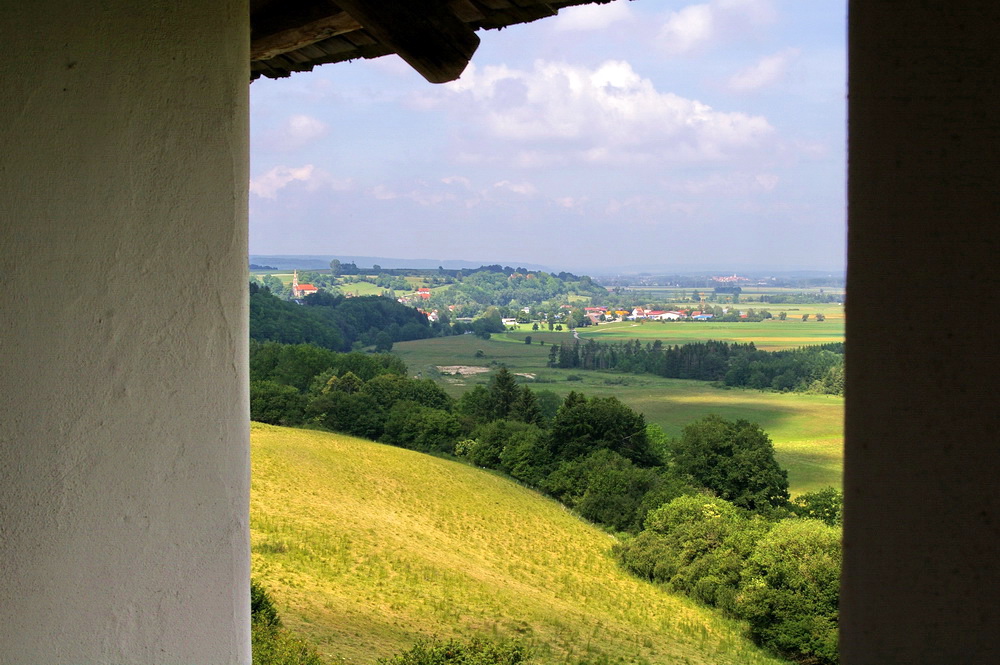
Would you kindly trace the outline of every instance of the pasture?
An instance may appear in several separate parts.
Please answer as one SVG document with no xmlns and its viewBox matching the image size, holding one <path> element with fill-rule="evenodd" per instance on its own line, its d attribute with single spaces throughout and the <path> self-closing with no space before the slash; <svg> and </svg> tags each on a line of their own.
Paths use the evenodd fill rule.
<svg viewBox="0 0 1000 665">
<path fill-rule="evenodd" d="M 349 294 L 357 296 L 379 295 L 388 289 L 378 286 L 369 282 L 355 281 L 346 281 L 336 286 L 342 294 Z"/>
<path fill-rule="evenodd" d="M 251 431 L 252 481 L 250 513 L 252 574 L 271 591 L 286 626 L 313 642 L 331 663 L 368 664 L 403 650 L 423 636 L 516 638 L 534 648 L 538 663 L 683 663 L 689 665 L 780 665 L 744 638 L 741 626 L 682 597 L 674 596 L 623 572 L 608 554 L 614 538 L 577 518 L 560 505 L 499 476 L 455 462 L 340 435 L 254 424 Z"/>
<path fill-rule="evenodd" d="M 662 378 L 653 376 L 567 369 L 551 369 L 547 367 L 549 344 L 533 343 L 539 337 L 560 342 L 572 342 L 572 333 L 565 331 L 560 333 L 508 333 L 509 338 L 531 334 L 533 344 L 516 343 L 499 334 L 487 341 L 470 335 L 396 343 L 392 350 L 407 363 L 411 374 L 435 379 L 452 395 L 457 397 L 470 388 L 488 381 L 489 374 L 468 375 L 442 374 L 436 368 L 445 366 L 497 367 L 504 364 L 535 390 L 551 390 L 562 396 L 573 390 L 594 396 L 614 396 L 644 414 L 647 422 L 659 425 L 671 436 L 677 435 L 685 425 L 712 412 L 728 419 L 743 418 L 760 424 L 771 437 L 775 445 L 779 462 L 788 470 L 792 494 L 798 494 L 828 486 L 841 487 L 844 398 L 835 396 L 717 388 L 706 382 Z"/>
<path fill-rule="evenodd" d="M 815 313 L 828 306 L 816 306 L 800 311 L 788 310 L 788 318 L 784 321 L 775 319 L 758 322 L 659 321 L 608 323 L 578 329 L 581 340 L 593 339 L 597 341 L 620 341 L 636 339 L 646 342 L 661 340 L 663 344 L 676 345 L 708 340 L 745 343 L 752 342 L 761 350 L 771 351 L 844 341 L 844 318 L 840 307 L 834 314 L 827 314 L 826 321 L 815 321 Z M 802 321 L 800 316 L 805 313 L 810 313 L 810 320 Z"/>
</svg>

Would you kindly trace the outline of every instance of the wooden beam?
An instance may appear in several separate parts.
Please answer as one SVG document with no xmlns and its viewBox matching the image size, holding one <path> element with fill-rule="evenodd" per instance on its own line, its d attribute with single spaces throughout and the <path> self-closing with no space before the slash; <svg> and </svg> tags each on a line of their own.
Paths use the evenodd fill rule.
<svg viewBox="0 0 1000 665">
<path fill-rule="evenodd" d="M 479 44 L 479 36 L 450 10 L 447 0 L 409 0 L 401 2 L 387 2 L 383 0 L 336 0 L 338 5 L 362 25 L 366 31 L 394 51 L 431 83 L 441 83 L 455 80 L 461 75 Z"/>
<path fill-rule="evenodd" d="M 470 0 L 448 0 L 448 6 L 451 12 L 458 18 L 466 24 L 484 20 L 485 16 L 480 9 L 473 4 Z"/>
<path fill-rule="evenodd" d="M 274 33 L 252 38 L 250 50 L 252 62 L 269 59 L 274 57 L 332 37 L 362 29 L 362 25 L 345 11 L 339 11 L 335 14 L 311 21 L 298 26 L 278 31 Z"/>
</svg>

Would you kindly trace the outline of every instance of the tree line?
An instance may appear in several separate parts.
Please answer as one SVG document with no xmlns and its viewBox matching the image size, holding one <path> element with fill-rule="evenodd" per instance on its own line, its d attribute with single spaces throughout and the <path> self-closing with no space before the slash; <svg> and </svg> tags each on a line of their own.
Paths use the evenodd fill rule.
<svg viewBox="0 0 1000 665">
<path fill-rule="evenodd" d="M 659 340 L 643 345 L 638 339 L 619 342 L 600 342 L 575 339 L 572 343 L 554 344 L 549 349 L 548 367 L 593 370 L 611 370 L 629 373 L 650 373 L 662 377 L 720 382 L 727 386 L 786 391 L 804 391 L 842 395 L 844 390 L 844 343 L 833 343 L 780 351 L 760 351 L 751 343 L 733 343 L 710 341 L 666 346 Z"/>
<path fill-rule="evenodd" d="M 688 425 L 675 440 L 614 397 L 588 397 L 573 391 L 563 399 L 549 391 L 532 391 L 504 367 L 456 401 L 431 380 L 407 378 L 402 361 L 388 354 L 336 353 L 310 345 L 251 344 L 251 418 L 284 426 L 306 424 L 424 452 L 460 458 L 481 467 L 495 469 L 562 502 L 584 518 L 627 535 L 615 551 L 622 565 L 641 577 L 660 583 L 749 622 L 753 639 L 791 658 L 825 664 L 836 662 L 836 605 L 839 562 L 840 494 L 833 490 L 789 500 L 787 474 L 775 461 L 773 443 L 757 424 L 709 416 Z"/>
</svg>

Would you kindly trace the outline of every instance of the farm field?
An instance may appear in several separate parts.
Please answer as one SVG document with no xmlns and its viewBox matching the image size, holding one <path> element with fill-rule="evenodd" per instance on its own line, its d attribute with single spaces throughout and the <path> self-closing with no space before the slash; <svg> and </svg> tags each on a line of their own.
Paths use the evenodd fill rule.
<svg viewBox="0 0 1000 665">
<path fill-rule="evenodd" d="M 844 318 L 840 307 L 836 305 L 836 312 L 823 312 L 830 305 L 820 305 L 799 311 L 788 309 L 788 319 L 781 321 L 775 319 L 758 322 L 662 321 L 608 323 L 578 329 L 581 340 L 612 341 L 638 339 L 651 342 L 658 339 L 665 344 L 683 344 L 708 340 L 745 343 L 752 342 L 761 350 L 773 351 L 813 345 L 844 341 Z M 828 318 L 821 322 L 813 320 L 816 312 L 822 312 Z M 811 313 L 810 320 L 803 322 L 800 316 L 805 313 Z"/>
<path fill-rule="evenodd" d="M 502 364 L 518 374 L 536 390 L 551 390 L 563 396 L 572 390 L 595 396 L 614 396 L 643 413 L 647 422 L 659 425 L 671 436 L 678 435 L 685 425 L 712 412 L 728 419 L 744 418 L 760 424 L 770 435 L 775 445 L 779 462 L 788 472 L 793 495 L 829 486 L 840 487 L 842 471 L 843 421 L 844 398 L 835 396 L 716 388 L 706 382 L 662 378 L 649 375 L 634 375 L 566 369 L 551 369 L 546 366 L 550 341 L 572 341 L 572 333 L 565 332 L 528 333 L 535 339 L 542 338 L 551 340 L 545 344 L 504 341 L 504 337 L 524 337 L 523 333 L 511 333 L 486 340 L 470 335 L 397 343 L 392 350 L 408 364 L 411 374 L 435 379 L 452 395 L 457 397 L 475 385 L 488 382 L 488 369 Z M 436 367 L 467 367 L 463 375 L 439 373 Z M 484 373 L 471 374 L 477 368 Z"/>
<path fill-rule="evenodd" d="M 383 293 L 386 289 L 369 282 L 354 281 L 350 282 L 344 282 L 337 287 L 342 294 L 351 294 L 359 296 L 376 295 Z"/>
<path fill-rule="evenodd" d="M 690 301 L 692 293 L 696 291 L 703 296 L 713 293 L 714 287 L 699 288 L 689 287 L 649 286 L 629 286 L 622 289 L 627 293 L 643 296 L 655 301 L 668 302 L 683 302 Z M 783 287 L 761 286 L 742 286 L 741 298 L 759 298 L 761 294 L 772 295 L 790 295 L 799 294 L 822 295 L 844 295 L 847 291 L 842 287 Z M 762 303 L 747 303 L 748 306 L 756 306 Z"/>
<path fill-rule="evenodd" d="M 410 647 L 420 636 L 517 638 L 534 647 L 539 663 L 685 663 L 689 665 L 732 665 L 780 664 L 743 638 L 741 627 L 681 597 L 670 595 L 623 572 L 607 553 L 614 541 L 608 534 L 576 518 L 560 505 L 501 477 L 463 464 L 341 435 L 253 424 L 250 432 L 253 468 L 250 512 L 252 572 L 270 591 L 287 626 L 315 643 L 331 663 L 371 663 Z"/>
</svg>

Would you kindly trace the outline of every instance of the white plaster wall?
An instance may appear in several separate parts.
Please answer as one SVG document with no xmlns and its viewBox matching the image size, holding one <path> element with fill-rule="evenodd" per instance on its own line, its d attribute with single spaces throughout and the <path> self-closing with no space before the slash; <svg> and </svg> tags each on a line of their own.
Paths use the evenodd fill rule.
<svg viewBox="0 0 1000 665">
<path fill-rule="evenodd" d="M 38 0 L 24 3 L 0 2 L 0 503 L 0 663 L 249 663 L 248 590 L 248 498 L 249 482 L 246 341 L 248 14 L 245 0 Z"/>
</svg>

